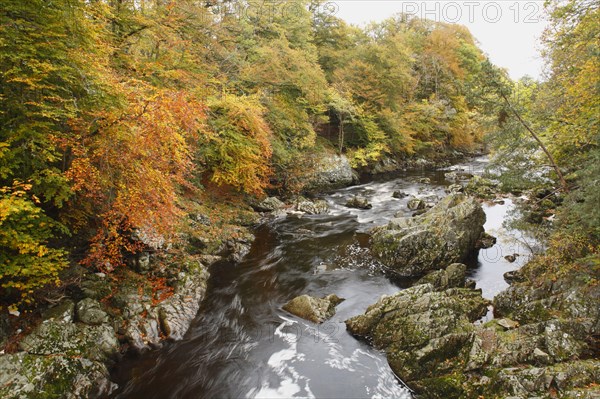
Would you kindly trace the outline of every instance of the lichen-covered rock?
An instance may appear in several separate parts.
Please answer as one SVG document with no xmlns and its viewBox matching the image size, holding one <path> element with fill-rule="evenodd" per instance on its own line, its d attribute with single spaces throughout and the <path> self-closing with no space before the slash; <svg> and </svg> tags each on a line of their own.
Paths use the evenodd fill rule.
<svg viewBox="0 0 600 399">
<path fill-rule="evenodd" d="M 372 236 L 372 251 L 392 271 L 401 276 L 419 276 L 450 264 L 463 261 L 475 248 L 475 244 L 483 232 L 483 225 L 486 219 L 484 211 L 475 199 L 460 194 L 453 194 L 446 197 L 426 213 L 412 218 L 394 218 L 385 226 L 374 228 Z"/>
<path fill-rule="evenodd" d="M 415 285 L 424 284 L 430 284 L 437 290 L 445 290 L 449 288 L 465 288 L 467 283 L 466 278 L 466 272 L 467 266 L 460 263 L 454 263 L 443 269 L 429 273 L 418 281 Z"/>
<path fill-rule="evenodd" d="M 495 196 L 495 192 L 497 187 L 497 184 L 490 180 L 479 176 L 473 176 L 469 181 L 464 189 L 465 193 L 476 196 L 482 198 L 491 198 Z"/>
<path fill-rule="evenodd" d="M 479 249 L 485 249 L 493 247 L 496 243 L 497 242 L 497 238 L 485 232 L 483 232 L 476 242 L 475 247 Z"/>
<path fill-rule="evenodd" d="M 407 206 L 409 210 L 420 210 L 425 209 L 426 205 L 425 201 L 422 200 L 418 198 L 412 198 L 407 202 Z"/>
<path fill-rule="evenodd" d="M 321 191 L 348 186 L 357 182 L 358 178 L 356 174 L 353 170 L 346 156 L 333 154 L 327 155 L 320 154 L 313 167 L 314 171 L 305 185 L 305 191 L 312 192 Z"/>
<path fill-rule="evenodd" d="M 276 197 L 268 197 L 258 203 L 251 203 L 252 208 L 258 212 L 273 212 L 285 208 L 285 203 L 284 203 Z"/>
<path fill-rule="evenodd" d="M 332 317 L 335 313 L 335 307 L 345 299 L 339 298 L 335 294 L 331 294 L 322 298 L 318 298 L 307 295 L 302 295 L 294 298 L 284 305 L 283 309 L 297 316 L 315 323 L 320 323 Z"/>
<path fill-rule="evenodd" d="M 67 323 L 73 322 L 75 305 L 73 301 L 69 300 L 65 300 L 54 306 L 48 309 L 43 312 L 42 316 L 44 320 L 53 319 Z"/>
<path fill-rule="evenodd" d="M 447 187 L 445 191 L 448 193 L 460 193 L 464 192 L 464 187 L 460 184 L 451 184 L 451 185 Z"/>
<path fill-rule="evenodd" d="M 201 302 L 205 295 L 208 274 L 202 265 L 200 265 L 185 273 L 181 273 L 174 290 L 174 294 L 161 303 L 158 307 L 158 321 L 162 332 L 168 339 L 178 340 L 183 338 L 183 336 L 187 331 L 191 322 L 196 316 L 200 307 Z"/>
<path fill-rule="evenodd" d="M 91 325 L 99 325 L 105 323 L 109 320 L 108 314 L 103 310 L 101 304 L 96 300 L 89 298 L 85 298 L 77 303 L 76 307 L 76 311 L 77 319 L 83 323 Z"/>
<path fill-rule="evenodd" d="M 294 209 L 297 211 L 312 215 L 315 214 L 323 214 L 328 212 L 329 207 L 326 201 L 322 200 L 318 200 L 312 201 L 306 198 L 300 196 L 295 199 Z"/>
<path fill-rule="evenodd" d="M 365 313 L 346 320 L 347 329 L 354 335 L 368 339 L 375 347 L 385 350 L 390 365 L 396 374 L 411 386 L 418 386 L 420 380 L 444 375 L 452 366 L 466 361 L 475 329 L 473 322 L 487 313 L 488 301 L 481 297 L 481 291 L 461 288 L 453 288 L 437 292 L 432 284 L 420 284 L 393 295 L 381 298 L 377 303 L 369 307 Z"/>
<path fill-rule="evenodd" d="M 20 349 L 34 355 L 54 355 L 77 356 L 97 361 L 107 361 L 115 357 L 118 352 L 118 343 L 113 328 L 107 325 L 91 326 L 59 321 L 50 319 L 43 322 L 30 334 L 23 339 L 19 345 Z"/>
<path fill-rule="evenodd" d="M 109 372 L 103 363 L 85 358 L 60 354 L 51 356 L 37 355 L 21 352 L 20 353 L 0 356 L 0 397 L 7 399 L 76 399 L 106 397 L 117 387 L 109 379 Z"/>
<path fill-rule="evenodd" d="M 372 204 L 370 204 L 367 198 L 360 196 L 354 196 L 349 199 L 348 200 L 345 205 L 347 207 L 361 209 L 370 209 L 372 208 Z"/>
</svg>

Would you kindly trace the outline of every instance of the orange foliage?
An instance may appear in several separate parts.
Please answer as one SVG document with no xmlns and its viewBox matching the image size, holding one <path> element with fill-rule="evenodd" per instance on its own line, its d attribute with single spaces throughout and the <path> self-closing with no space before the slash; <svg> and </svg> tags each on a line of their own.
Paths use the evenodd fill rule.
<svg viewBox="0 0 600 399">
<path fill-rule="evenodd" d="M 86 133 L 82 127 L 91 126 L 84 121 L 76 121 L 73 125 L 78 134 L 71 144 L 75 158 L 67 172 L 76 196 L 72 208 L 91 211 L 74 216 L 83 219 L 100 215 L 98 233 L 93 237 L 90 253 L 83 263 L 107 269 L 122 264 L 123 251 L 136 252 L 140 246 L 130 240 L 131 233 L 139 229 L 165 239 L 171 238 L 182 212 L 177 202 L 177 189 L 182 186 L 191 187 L 187 180 L 193 170 L 192 146 L 198 139 L 204 120 L 205 110 L 203 104 L 179 91 L 153 89 L 138 81 L 127 81 L 120 86 L 127 103 L 123 108 L 105 111 L 98 115 L 90 133 Z"/>
</svg>

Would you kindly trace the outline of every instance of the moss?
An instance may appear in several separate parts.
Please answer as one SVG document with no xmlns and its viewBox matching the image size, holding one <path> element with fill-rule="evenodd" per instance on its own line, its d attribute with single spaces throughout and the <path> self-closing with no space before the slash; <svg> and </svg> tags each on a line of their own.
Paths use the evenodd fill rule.
<svg viewBox="0 0 600 399">
<path fill-rule="evenodd" d="M 454 373 L 440 377 L 421 379 L 416 383 L 415 388 L 419 398 L 437 399 L 460 398 L 466 398 L 466 393 L 464 387 L 464 383 L 467 381 L 465 375 L 460 373 Z"/>
</svg>

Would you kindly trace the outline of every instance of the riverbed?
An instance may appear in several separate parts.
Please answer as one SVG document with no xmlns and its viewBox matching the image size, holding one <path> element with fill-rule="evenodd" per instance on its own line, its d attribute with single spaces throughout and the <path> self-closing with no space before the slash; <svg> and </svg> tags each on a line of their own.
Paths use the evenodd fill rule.
<svg viewBox="0 0 600 399">
<path fill-rule="evenodd" d="M 114 398 L 198 399 L 204 398 L 411 398 L 411 393 L 389 368 L 384 354 L 346 332 L 344 320 L 363 312 L 381 296 L 394 294 L 411 282 L 397 280 L 386 274 L 381 264 L 370 255 L 368 233 L 371 228 L 385 223 L 396 214 L 411 216 L 406 204 L 411 195 L 430 201 L 446 196 L 445 189 L 452 183 L 444 175 L 452 170 L 479 175 L 486 166 L 487 158 L 479 157 L 443 170 L 419 170 L 381 177 L 367 183 L 335 191 L 322 197 L 329 203 L 330 211 L 323 215 L 292 214 L 267 221 L 257 228 L 255 241 L 249 254 L 238 264 L 223 262 L 213 265 L 205 300 L 197 317 L 183 340 L 167 344 L 160 350 L 123 360 L 113 375 L 120 387 Z M 489 300 L 509 285 L 502 278 L 504 273 L 522 267 L 534 249 L 533 241 L 522 232 L 505 227 L 504 222 L 515 207 L 512 197 L 483 204 L 487 219 L 484 229 L 498 239 L 495 246 L 481 251 L 468 262 L 470 276 Z M 284 303 L 301 294 L 323 296 L 334 293 L 344 299 L 333 318 L 319 326 L 295 317 L 280 309 Z M 366 210 L 346 208 L 345 202 L 354 195 L 365 196 L 373 206 Z M 409 195 L 404 198 L 393 198 L 396 190 Z M 519 254 L 512 263 L 503 257 Z"/>
</svg>

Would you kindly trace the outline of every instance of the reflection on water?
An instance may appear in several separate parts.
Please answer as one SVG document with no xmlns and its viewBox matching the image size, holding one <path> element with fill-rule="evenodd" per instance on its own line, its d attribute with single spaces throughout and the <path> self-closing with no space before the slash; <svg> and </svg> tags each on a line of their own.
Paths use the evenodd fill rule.
<svg viewBox="0 0 600 399">
<path fill-rule="evenodd" d="M 200 312 L 184 340 L 166 345 L 163 349 L 121 363 L 113 376 L 122 388 L 115 394 L 116 398 L 285 398 L 296 397 L 319 398 L 411 398 L 410 393 L 395 376 L 387 364 L 384 354 L 347 334 L 343 320 L 364 311 L 381 296 L 402 290 L 381 272 L 381 265 L 369 254 L 367 231 L 374 226 L 385 223 L 396 213 L 411 215 L 405 206 L 409 198 L 397 199 L 392 196 L 395 190 L 429 200 L 445 195 L 444 190 L 451 182 L 444 179 L 445 170 L 408 172 L 399 177 L 340 190 L 326 196 L 332 210 L 326 215 L 281 218 L 260 226 L 256 232 L 256 240 L 250 253 L 241 264 L 220 263 L 213 265 L 206 297 Z M 490 298 L 506 286 L 501 274 L 524 264 L 530 251 L 513 239 L 518 232 L 504 230 L 502 222 L 513 205 L 509 199 L 502 205 L 484 205 L 487 216 L 486 230 L 498 237 L 498 245 L 480 253 L 469 270 L 486 297 Z M 337 307 L 337 313 L 330 321 L 317 325 L 294 317 L 281 310 L 282 305 L 297 295 L 306 294 L 322 296 L 332 293 L 347 299 Z M 367 197 L 373 206 L 370 210 L 349 209 L 344 206 L 348 198 L 358 194 Z M 452 170 L 463 169 L 470 173 L 480 173 L 485 165 L 485 157 L 454 166 Z M 502 257 L 510 253 L 520 253 L 515 263 L 510 263 Z M 419 183 L 426 176 L 431 183 Z"/>
</svg>

